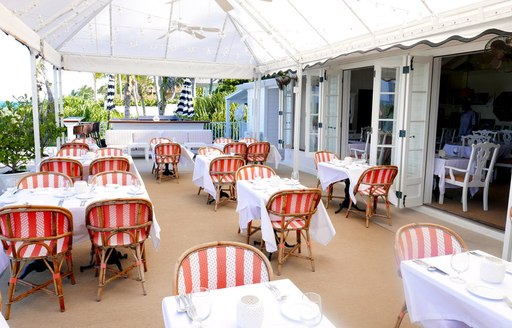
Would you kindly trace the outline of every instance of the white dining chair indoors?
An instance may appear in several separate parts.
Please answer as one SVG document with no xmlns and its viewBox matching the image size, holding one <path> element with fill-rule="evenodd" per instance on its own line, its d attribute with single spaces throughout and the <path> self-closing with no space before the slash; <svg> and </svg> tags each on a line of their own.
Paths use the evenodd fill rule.
<svg viewBox="0 0 512 328">
<path fill-rule="evenodd" d="M 463 211 L 467 213 L 467 207 L 468 191 L 472 188 L 484 187 L 483 202 L 483 210 L 488 211 L 488 199 L 489 187 L 493 174 L 492 174 L 497 157 L 500 145 L 488 142 L 484 143 L 472 144 L 472 149 L 467 168 L 463 169 L 449 166 L 445 166 L 445 183 L 455 186 L 463 188 L 462 197 Z M 439 204 L 444 204 L 444 190 L 439 197 Z"/>
</svg>

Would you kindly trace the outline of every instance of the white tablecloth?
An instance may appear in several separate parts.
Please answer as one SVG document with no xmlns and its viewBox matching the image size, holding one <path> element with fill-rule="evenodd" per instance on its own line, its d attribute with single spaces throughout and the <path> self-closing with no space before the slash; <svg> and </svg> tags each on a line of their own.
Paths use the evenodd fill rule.
<svg viewBox="0 0 512 328">
<path fill-rule="evenodd" d="M 239 225 L 242 230 L 247 229 L 247 224 L 254 219 L 261 219 L 261 229 L 262 237 L 265 242 L 266 250 L 269 252 L 277 251 L 277 247 L 272 225 L 266 207 L 268 201 L 271 195 L 279 190 L 292 189 L 293 187 L 286 184 L 283 179 L 278 187 L 272 187 L 268 179 L 262 179 L 262 181 L 257 183 L 248 181 L 237 181 L 237 206 L 236 210 L 239 214 Z M 322 202 L 320 201 L 316 212 L 313 216 L 310 225 L 310 235 L 312 239 L 324 245 L 328 244 L 336 233 L 329 216 Z M 259 184 L 265 184 L 269 187 L 264 190 L 257 190 Z M 298 187 L 304 188 L 302 185 Z"/>
<path fill-rule="evenodd" d="M 443 147 L 443 149 L 446 153 L 447 156 L 456 156 L 469 158 L 471 154 L 471 148 L 470 146 L 466 146 L 462 147 L 462 145 L 446 144 Z M 457 153 L 454 152 L 454 150 L 457 150 Z"/>
<path fill-rule="evenodd" d="M 468 158 L 451 157 L 441 158 L 436 156 L 434 164 L 434 175 L 439 176 L 439 181 L 438 185 L 440 193 L 443 194 L 445 193 L 445 188 L 456 187 L 445 183 L 446 175 L 449 171 L 444 168 L 448 166 L 464 169 L 467 168 L 469 160 Z M 471 188 L 470 192 L 473 194 L 477 192 L 479 188 Z"/>
<path fill-rule="evenodd" d="M 348 156 L 352 156 L 356 154 L 353 151 L 353 149 L 364 151 L 366 143 L 365 142 L 357 141 L 349 141 L 348 146 Z M 359 152 L 358 155 L 360 154 Z"/>
<path fill-rule="evenodd" d="M 205 327 L 237 328 L 237 304 L 241 298 L 246 295 L 255 295 L 261 300 L 264 305 L 264 317 L 262 327 L 305 327 L 300 322 L 289 319 L 281 313 L 281 306 L 287 306 L 293 303 L 297 303 L 301 301 L 302 293 L 289 279 L 284 279 L 271 282 L 280 289 L 283 294 L 288 295 L 286 301 L 278 302 L 275 298 L 270 290 L 263 284 L 255 284 L 215 290 L 210 290 L 210 296 L 212 307 L 210 316 L 203 322 Z M 190 327 L 191 323 L 186 313 L 178 313 L 176 301 L 174 296 L 164 297 L 162 304 L 162 309 L 165 327 L 167 328 L 182 327 Z M 315 327 L 335 327 L 324 314 L 322 322 Z"/>
<path fill-rule="evenodd" d="M 354 189 L 360 177 L 364 171 L 371 166 L 364 164 L 356 164 L 354 163 L 348 166 L 340 166 L 327 162 L 323 162 L 318 164 L 318 177 L 320 181 L 322 189 L 326 190 L 329 185 L 335 182 L 349 178 L 350 183 L 349 190 L 351 200 L 356 204 L 357 200 L 354 193 Z"/>
<path fill-rule="evenodd" d="M 454 320 L 461 321 L 472 327 L 488 328 L 493 327 L 512 327 L 512 311 L 505 302 L 488 300 L 474 295 L 466 290 L 467 284 L 454 283 L 448 276 L 429 271 L 424 267 L 409 261 L 402 261 L 401 270 L 405 297 L 410 319 L 414 323 L 430 320 Z M 483 282 L 479 277 L 479 272 L 481 257 L 470 255 L 470 269 L 462 274 L 462 278 L 469 284 L 476 283 L 501 290 L 510 297 L 512 296 L 512 274 L 506 274 L 504 282 L 500 284 L 491 284 Z M 450 265 L 450 255 L 425 259 L 425 262 L 438 267 L 449 274 L 456 274 Z M 440 327 L 439 323 L 435 326 Z"/>
<path fill-rule="evenodd" d="M 218 156 L 212 155 L 207 156 L 203 155 L 197 155 L 194 163 L 194 167 L 192 180 L 195 185 L 202 188 L 214 198 L 216 197 L 216 191 L 210 176 L 209 171 L 210 164 L 212 159 Z"/>
<path fill-rule="evenodd" d="M 278 167 L 282 158 L 277 148 L 272 144 L 270 146 L 270 150 L 266 162 L 275 164 L 274 165 L 275 169 L 278 169 Z M 214 143 L 213 146 L 221 150 L 223 150 L 226 143 Z"/>
<path fill-rule="evenodd" d="M 128 198 L 133 197 L 142 198 L 150 200 L 141 177 L 133 164 L 134 174 L 135 172 L 141 182 L 141 190 L 143 193 L 139 195 L 134 195 L 130 194 L 130 186 L 119 186 L 115 189 L 100 187 L 96 188 L 93 198 L 87 200 L 84 206 L 80 206 L 82 201 L 75 196 L 66 198 L 61 206 L 71 211 L 73 218 L 73 242 L 76 243 L 90 241 L 85 222 L 85 212 L 87 205 L 95 201 L 116 198 Z M 7 204 L 1 200 L 9 199 L 13 191 L 6 191 L 0 198 L 0 206 L 11 205 L 20 205 L 26 203 L 33 205 L 49 205 L 58 206 L 59 202 L 63 198 L 54 196 L 62 193 L 62 189 L 54 188 L 42 188 L 44 189 L 25 190 L 21 190 L 14 195 L 16 202 Z M 151 226 L 150 235 L 154 248 L 157 249 L 160 241 L 160 227 L 154 213 L 153 222 Z M 2 248 L 0 251 L 0 273 L 8 266 L 9 261 Z"/>
</svg>

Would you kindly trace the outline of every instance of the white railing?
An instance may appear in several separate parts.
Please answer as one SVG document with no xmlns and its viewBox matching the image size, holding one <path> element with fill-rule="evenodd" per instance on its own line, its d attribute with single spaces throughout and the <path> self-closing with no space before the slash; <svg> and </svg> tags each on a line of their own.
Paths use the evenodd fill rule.
<svg viewBox="0 0 512 328">
<path fill-rule="evenodd" d="M 245 137 L 245 133 L 247 130 L 247 122 L 210 122 L 205 124 L 204 129 L 212 130 L 213 138 L 214 140 L 219 137 L 226 137 L 235 140 Z"/>
</svg>

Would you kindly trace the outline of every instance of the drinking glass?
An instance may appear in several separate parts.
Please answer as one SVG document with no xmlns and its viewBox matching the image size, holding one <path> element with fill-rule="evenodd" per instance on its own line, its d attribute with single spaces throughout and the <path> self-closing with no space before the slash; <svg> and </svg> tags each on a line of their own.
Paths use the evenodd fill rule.
<svg viewBox="0 0 512 328">
<path fill-rule="evenodd" d="M 300 319 L 305 325 L 309 327 L 313 327 L 317 325 L 321 322 L 322 318 L 322 306 L 321 297 L 318 293 L 308 292 L 302 296 L 302 302 L 300 305 Z"/>
<path fill-rule="evenodd" d="M 193 293 L 187 295 L 190 301 L 190 305 L 187 310 L 187 314 L 192 321 L 198 325 L 195 327 L 202 327 L 202 321 L 208 318 L 211 312 L 211 303 L 209 293 L 209 289 L 205 287 L 201 287 L 197 288 L 194 288 Z"/>
<path fill-rule="evenodd" d="M 458 148 L 460 147 L 456 146 L 453 148 L 453 152 L 454 156 L 458 157 L 458 151 L 459 149 Z"/>
<path fill-rule="evenodd" d="M 141 188 L 141 185 L 139 180 L 137 179 L 136 178 L 133 182 L 131 189 L 131 190 L 134 194 L 138 194 Z"/>
<path fill-rule="evenodd" d="M 291 182 L 295 184 L 298 184 L 299 182 L 299 172 L 297 171 L 292 171 L 291 176 Z"/>
<path fill-rule="evenodd" d="M 457 272 L 457 276 L 451 276 L 450 279 L 455 282 L 458 283 L 465 283 L 466 281 L 462 278 L 460 276 L 461 274 L 469 269 L 469 266 L 470 256 L 468 252 L 464 252 L 460 253 L 456 253 L 451 256 L 451 261 L 450 261 L 452 269 Z"/>
</svg>

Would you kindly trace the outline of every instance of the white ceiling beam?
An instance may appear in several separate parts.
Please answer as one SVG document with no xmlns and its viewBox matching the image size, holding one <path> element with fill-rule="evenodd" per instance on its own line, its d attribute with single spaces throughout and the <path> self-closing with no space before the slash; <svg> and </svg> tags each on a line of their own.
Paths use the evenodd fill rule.
<svg viewBox="0 0 512 328">
<path fill-rule="evenodd" d="M 74 8 L 77 8 L 78 6 L 82 1 L 83 0 L 78 0 L 74 2 L 69 4 L 59 12 L 57 13 L 52 17 L 44 22 L 41 23 L 40 26 L 35 29 L 35 31 L 39 33 L 44 29 L 48 27 L 48 26 L 56 21 L 61 18 L 65 16 L 74 10 Z"/>
<path fill-rule="evenodd" d="M 117 58 L 98 56 L 94 56 L 63 54 L 63 68 L 66 70 L 89 72 L 97 72 L 115 74 L 151 75 L 164 76 L 188 77 L 205 78 L 218 78 L 253 79 L 254 65 L 230 64 L 216 63 L 210 62 L 188 61 L 147 59 L 133 58 Z"/>
<path fill-rule="evenodd" d="M 76 26 L 71 33 L 68 34 L 65 38 L 60 44 L 56 46 L 56 49 L 59 50 L 70 40 L 86 25 L 92 20 L 105 8 L 113 1 L 111 0 L 106 0 L 102 4 L 99 0 L 98 2 L 100 3 L 99 7 L 95 9 L 92 13 L 84 18 L 81 23 Z M 92 6 L 88 7 L 91 8 Z M 62 28 L 61 26 L 58 27 Z"/>
<path fill-rule="evenodd" d="M 302 18 L 308 25 L 317 35 L 319 37 L 324 41 L 325 45 L 329 45 L 330 44 L 328 40 L 324 38 L 323 34 L 318 31 L 315 26 L 313 26 L 304 14 L 299 10 L 297 8 L 294 4 L 293 1 L 287 0 L 290 6 L 295 10 L 298 15 L 302 17 Z"/>
<path fill-rule="evenodd" d="M 244 29 L 242 25 L 237 22 L 232 16 L 228 15 L 229 18 L 231 22 L 239 34 L 241 38 L 242 41 L 247 48 L 255 62 L 256 66 L 261 64 L 256 55 L 254 51 L 247 40 L 250 36 L 248 32 Z M 258 44 L 266 53 L 274 59 L 275 59 L 272 55 L 272 54 L 267 51 L 256 38 L 253 38 L 254 42 Z"/>
<path fill-rule="evenodd" d="M 346 1 L 347 0 L 343 0 L 343 2 L 345 5 L 351 12 L 359 21 L 366 29 L 370 34 L 373 34 L 373 32 L 369 27 L 363 20 L 353 9 Z"/>
<path fill-rule="evenodd" d="M 6 33 L 14 37 L 14 38 L 30 48 L 42 54 L 43 58 L 56 67 L 61 67 L 61 57 L 59 52 L 54 49 L 51 45 L 41 39 L 37 33 L 36 33 L 12 12 L 2 4 L 0 4 L 0 29 Z"/>
</svg>

